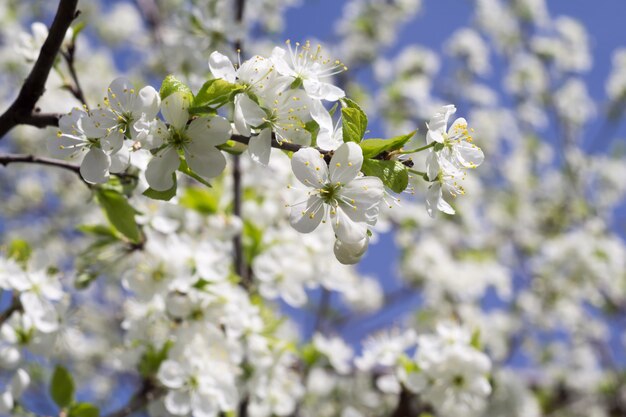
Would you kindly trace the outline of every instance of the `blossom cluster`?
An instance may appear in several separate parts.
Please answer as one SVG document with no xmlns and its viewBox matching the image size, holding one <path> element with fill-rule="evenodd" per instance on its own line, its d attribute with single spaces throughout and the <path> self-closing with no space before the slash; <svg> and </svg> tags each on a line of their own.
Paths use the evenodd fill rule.
<svg viewBox="0 0 626 417">
<path fill-rule="evenodd" d="M 332 83 L 333 76 L 348 69 L 339 61 L 328 58 L 319 46 L 313 48 L 309 42 L 293 46 L 287 40 L 287 49 L 275 46 L 270 57 L 257 55 L 236 66 L 228 57 L 216 51 L 209 56 L 208 65 L 213 78 L 207 81 L 195 96 L 185 85 L 172 77 L 166 78 L 159 93 L 150 85 L 137 90 L 127 78 L 116 78 L 109 87 L 103 103 L 93 110 L 75 109 L 60 119 L 57 139 L 49 142 L 49 149 L 56 156 L 82 160 L 80 171 L 86 182 L 98 184 L 105 183 L 111 175 L 123 173 L 130 166 L 133 155 L 140 153 L 149 158 L 144 174 L 148 186 L 158 193 L 176 192 L 176 171 L 181 171 L 206 182 L 217 177 L 226 169 L 225 145 L 233 138 L 244 138 L 250 159 L 267 167 L 273 146 L 298 145 L 290 161 L 294 177 L 306 188 L 292 187 L 299 192 L 299 198 L 291 206 L 290 223 L 300 233 L 311 233 L 321 223 L 331 222 L 336 238 L 333 251 L 340 262 L 350 264 L 358 262 L 367 249 L 387 187 L 394 186 L 383 182 L 389 176 L 382 170 L 364 170 L 364 149 L 375 159 L 401 147 L 408 140 L 385 142 L 373 153 L 361 142 L 366 131 L 360 122 L 352 120 L 355 111 L 359 121 L 367 118 L 358 105 L 345 99 L 345 91 Z M 435 208 L 452 215 L 455 211 L 442 195 L 456 196 L 465 193 L 460 183 L 467 168 L 476 168 L 483 160 L 482 151 L 474 144 L 464 119 L 457 119 L 447 132 L 446 127 L 449 116 L 457 110 L 449 104 L 432 118 L 426 138 L 430 154 L 427 166 L 427 178 L 431 183 L 426 201 L 430 216 Z M 409 165 L 398 159 L 400 173 L 408 177 Z M 332 120 L 341 99 L 342 117 Z M 331 113 L 325 104 L 336 103 Z M 350 120 L 342 124 L 345 113 Z"/>
</svg>

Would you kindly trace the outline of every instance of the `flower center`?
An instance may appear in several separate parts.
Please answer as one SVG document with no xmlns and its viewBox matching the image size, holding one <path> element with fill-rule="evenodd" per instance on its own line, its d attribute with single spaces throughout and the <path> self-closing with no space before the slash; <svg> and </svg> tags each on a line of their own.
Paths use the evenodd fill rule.
<svg viewBox="0 0 626 417">
<path fill-rule="evenodd" d="M 319 195 L 323 202 L 332 206 L 337 206 L 338 202 L 338 198 L 339 190 L 342 186 L 341 184 L 336 184 L 328 183 L 319 190 Z"/>
</svg>

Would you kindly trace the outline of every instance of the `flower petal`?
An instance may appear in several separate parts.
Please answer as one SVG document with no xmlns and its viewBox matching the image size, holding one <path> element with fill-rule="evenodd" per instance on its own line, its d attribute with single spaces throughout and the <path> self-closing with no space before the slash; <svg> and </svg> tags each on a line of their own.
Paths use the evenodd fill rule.
<svg viewBox="0 0 626 417">
<path fill-rule="evenodd" d="M 349 244 L 355 244 L 361 241 L 367 237 L 367 224 L 363 222 L 358 222 L 351 219 L 343 208 L 339 205 L 335 210 L 331 210 L 331 222 L 338 239 Z"/>
<path fill-rule="evenodd" d="M 163 116 L 168 123 L 177 130 L 181 130 L 185 127 L 189 117 L 188 109 L 190 105 L 189 98 L 181 93 L 177 92 L 166 97 L 162 102 L 161 109 Z"/>
<path fill-rule="evenodd" d="M 216 116 L 212 117 L 204 117 L 198 118 L 192 121 L 187 128 L 185 134 L 192 139 L 191 145 L 194 147 L 200 146 L 207 150 L 216 146 L 226 143 L 230 137 L 232 131 L 231 128 L 230 122 L 221 116 Z"/>
<path fill-rule="evenodd" d="M 135 119 L 141 118 L 143 116 L 148 122 L 155 118 L 159 110 L 161 102 L 159 92 L 155 90 L 152 86 L 146 86 L 139 91 L 133 107 L 131 111 Z"/>
<path fill-rule="evenodd" d="M 226 166 L 226 160 L 221 151 L 213 147 L 211 149 L 201 153 L 193 152 L 196 150 L 190 146 L 185 148 L 185 155 L 188 166 L 197 174 L 204 178 L 210 179 L 219 176 L 224 170 Z"/>
<path fill-rule="evenodd" d="M 172 414 L 180 416 L 184 416 L 190 413 L 191 409 L 191 402 L 190 393 L 187 391 L 169 391 L 164 400 L 164 404 L 167 411 Z"/>
<path fill-rule="evenodd" d="M 326 213 L 326 206 L 320 198 L 316 195 L 311 195 L 306 200 L 292 206 L 290 216 L 290 223 L 294 229 L 301 233 L 309 233 L 316 229 L 325 217 Z"/>
<path fill-rule="evenodd" d="M 145 173 L 146 180 L 152 189 L 159 191 L 165 191 L 173 187 L 174 184 L 172 175 L 180 165 L 179 155 L 174 147 L 168 146 L 156 155 L 153 158 L 148 164 Z"/>
<path fill-rule="evenodd" d="M 161 363 L 159 368 L 157 376 L 160 382 L 165 386 L 171 389 L 176 389 L 181 388 L 184 384 L 186 376 L 178 362 L 171 360 L 166 360 Z"/>
<path fill-rule="evenodd" d="M 338 147 L 333 156 L 330 162 L 329 168 L 330 170 L 330 180 L 333 184 L 337 183 L 346 184 L 353 180 L 358 174 L 361 168 L 363 161 L 362 151 L 359 145 L 353 142 L 347 142 Z"/>
<path fill-rule="evenodd" d="M 252 160 L 256 162 L 264 165 L 268 165 L 271 153 L 271 129 L 263 129 L 258 136 L 251 136 L 248 146 L 248 150 Z"/>
<path fill-rule="evenodd" d="M 109 177 L 110 157 L 100 149 L 94 147 L 89 150 L 85 156 L 81 164 L 80 171 L 81 175 L 86 182 L 91 183 L 105 183 Z"/>
<path fill-rule="evenodd" d="M 237 130 L 243 135 L 250 136 L 250 131 L 249 126 L 255 127 L 264 123 L 267 114 L 262 110 L 260 106 L 248 97 L 244 92 L 235 96 L 234 103 L 235 108 L 234 115 L 234 120 Z"/>
<path fill-rule="evenodd" d="M 210 70 L 214 77 L 219 79 L 223 79 L 231 83 L 234 83 L 236 79 L 236 72 L 232 63 L 228 57 L 219 52 L 215 51 L 209 56 L 209 66 Z"/>
<path fill-rule="evenodd" d="M 302 148 L 293 155 L 291 162 L 292 170 L 297 179 L 303 184 L 309 187 L 320 188 L 328 182 L 328 168 L 320 152 L 313 148 Z"/>
</svg>

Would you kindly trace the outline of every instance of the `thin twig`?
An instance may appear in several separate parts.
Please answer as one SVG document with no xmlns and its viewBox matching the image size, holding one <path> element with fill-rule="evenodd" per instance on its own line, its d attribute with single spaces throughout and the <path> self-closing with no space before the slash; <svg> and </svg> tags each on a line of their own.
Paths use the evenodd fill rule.
<svg viewBox="0 0 626 417">
<path fill-rule="evenodd" d="M 37 101 L 43 94 L 48 76 L 63 42 L 66 32 L 76 15 L 76 8 L 78 0 L 60 0 L 58 8 L 47 38 L 41 49 L 37 60 L 28 76 L 23 84 L 18 96 L 11 106 L 0 117 L 0 139 L 5 136 L 7 132 L 17 125 L 22 124 L 24 120 L 31 118 Z"/>
<path fill-rule="evenodd" d="M 233 214 L 241 219 L 242 215 L 242 177 L 240 159 L 240 155 L 233 155 L 233 168 L 232 172 L 233 180 Z M 248 269 L 245 263 L 243 251 L 242 233 L 238 233 L 233 237 L 234 257 L 234 265 L 235 271 L 241 278 L 242 285 L 246 287 L 249 285 L 250 278 L 247 273 Z M 235 19 L 237 23 L 242 23 L 245 4 L 245 0 L 235 0 Z M 235 49 L 237 53 L 241 53 L 241 37 L 235 43 Z"/>
<path fill-rule="evenodd" d="M 80 84 L 79 79 L 77 73 L 75 69 L 75 44 L 71 44 L 68 48 L 68 52 L 61 52 L 61 54 L 65 60 L 72 79 L 74 85 L 67 85 L 66 88 L 71 92 L 74 97 L 78 100 L 88 109 L 89 107 L 82 88 Z"/>
<path fill-rule="evenodd" d="M 280 142 L 276 139 L 275 135 L 272 132 L 271 146 L 275 148 L 287 151 L 296 152 L 306 146 L 296 144 L 284 141 Z M 238 135 L 232 135 L 231 140 L 240 143 L 247 145 L 251 138 L 249 137 Z M 315 149 L 324 155 L 332 155 L 333 151 L 329 151 L 321 149 L 316 147 Z"/>
<path fill-rule="evenodd" d="M 82 179 L 80 172 L 80 167 L 81 166 L 60 160 L 50 158 L 40 157 L 28 154 L 0 154 L 0 164 L 5 166 L 12 163 L 27 163 L 44 165 L 57 167 L 72 171 L 79 175 Z"/>
</svg>

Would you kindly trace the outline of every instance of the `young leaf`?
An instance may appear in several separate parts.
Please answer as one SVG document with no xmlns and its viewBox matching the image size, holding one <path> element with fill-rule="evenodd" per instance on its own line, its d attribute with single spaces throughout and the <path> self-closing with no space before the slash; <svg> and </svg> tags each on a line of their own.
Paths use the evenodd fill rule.
<svg viewBox="0 0 626 417">
<path fill-rule="evenodd" d="M 62 366 L 57 366 L 54 371 L 50 385 L 50 394 L 55 403 L 61 408 L 64 408 L 70 405 L 73 401 L 75 388 L 73 379 L 70 373 Z"/>
<path fill-rule="evenodd" d="M 385 186 L 397 193 L 399 193 L 406 189 L 408 185 L 408 168 L 398 161 L 386 160 L 377 160 L 367 159 L 363 161 L 362 171 L 365 175 L 378 177 L 382 180 Z"/>
<path fill-rule="evenodd" d="M 343 139 L 345 143 L 351 141 L 353 142 L 360 143 L 366 132 L 368 120 L 366 115 L 356 103 L 349 99 L 345 98 L 341 100 L 343 105 L 342 112 L 342 119 Z"/>
<path fill-rule="evenodd" d="M 71 406 L 67 414 L 68 417 L 99 417 L 100 413 L 98 408 L 91 404 L 87 403 L 78 403 Z"/>
<path fill-rule="evenodd" d="M 161 99 L 164 99 L 168 96 L 174 93 L 178 92 L 188 97 L 189 101 L 192 102 L 193 98 L 193 94 L 190 88 L 182 82 L 172 75 L 166 76 L 161 85 L 160 92 Z"/>
<path fill-rule="evenodd" d="M 147 348 L 140 360 L 139 365 L 139 371 L 142 376 L 147 377 L 153 376 L 157 373 L 160 366 L 163 361 L 167 358 L 168 352 L 173 344 L 169 342 L 165 342 L 161 349 L 157 349 L 151 345 Z"/>
<path fill-rule="evenodd" d="M 24 240 L 20 239 L 13 239 L 9 244 L 7 250 L 7 255 L 8 257 L 25 266 L 31 256 L 32 250 L 31 246 Z"/>
<path fill-rule="evenodd" d="M 112 226 L 129 240 L 133 243 L 139 243 L 141 239 L 141 233 L 135 219 L 136 210 L 129 204 L 127 199 L 120 193 L 110 189 L 105 189 L 99 188 L 96 192 L 97 199 Z"/>
<path fill-rule="evenodd" d="M 152 199 L 159 200 L 168 201 L 172 199 L 177 193 L 177 185 L 176 174 L 172 173 L 174 184 L 170 189 L 163 191 L 159 191 L 149 188 L 141 194 L 147 197 Z"/>
<path fill-rule="evenodd" d="M 214 214 L 218 211 L 219 201 L 218 195 L 213 190 L 209 190 L 199 187 L 187 187 L 179 202 L 183 206 L 207 215 Z"/>
<path fill-rule="evenodd" d="M 362 149 L 364 158 L 372 158 L 386 151 L 388 152 L 402 148 L 414 135 L 417 131 L 414 131 L 408 134 L 388 139 L 368 139 L 361 142 L 360 145 Z"/>
<path fill-rule="evenodd" d="M 220 79 L 214 79 L 208 81 L 201 87 L 192 103 L 191 109 L 210 106 L 211 107 L 220 107 L 230 100 L 232 94 L 236 92 L 240 91 L 244 88 L 239 85 L 230 83 L 227 81 Z"/>
</svg>

